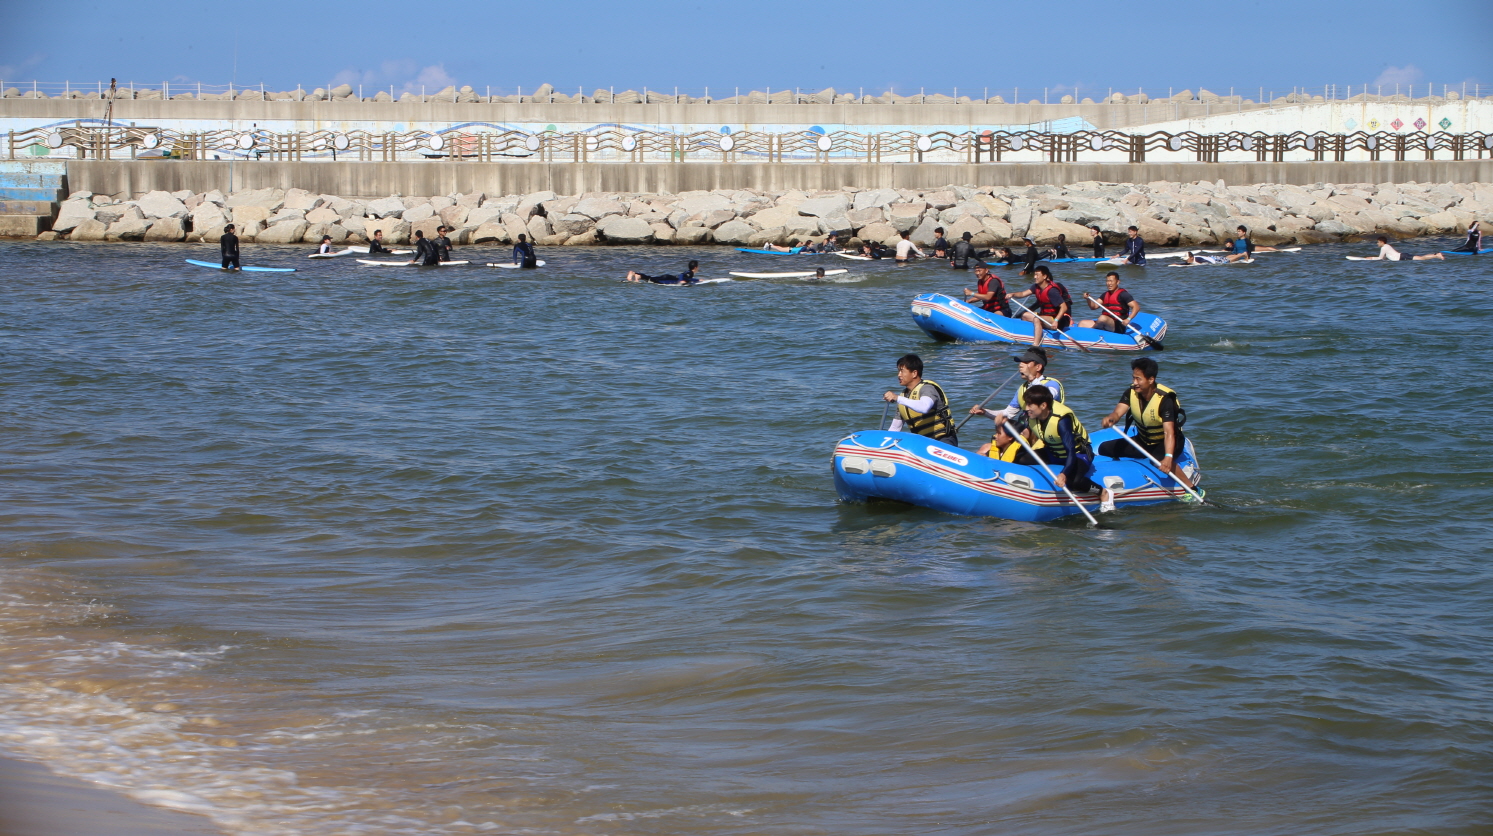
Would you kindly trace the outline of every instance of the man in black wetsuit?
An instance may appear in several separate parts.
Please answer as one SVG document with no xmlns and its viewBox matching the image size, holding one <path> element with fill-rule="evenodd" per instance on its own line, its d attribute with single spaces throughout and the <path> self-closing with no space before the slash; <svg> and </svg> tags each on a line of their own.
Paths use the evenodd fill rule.
<svg viewBox="0 0 1493 836">
<path fill-rule="evenodd" d="M 414 256 L 408 264 L 419 264 L 423 266 L 436 266 L 440 264 L 439 253 L 433 243 L 425 237 L 423 231 L 416 230 L 415 235 L 416 239 Z"/>
<path fill-rule="evenodd" d="M 373 236 L 369 243 L 369 255 L 386 254 L 393 254 L 392 251 L 385 246 L 383 240 L 383 233 L 381 228 L 373 231 Z"/>
<path fill-rule="evenodd" d="M 522 268 L 532 269 L 537 267 L 537 257 L 532 245 L 528 240 L 527 235 L 521 233 L 518 237 L 518 241 L 514 246 L 512 253 L 512 260 Z"/>
<path fill-rule="evenodd" d="M 452 243 L 447 235 L 449 228 L 443 225 L 437 228 L 437 234 L 432 243 L 437 252 L 439 262 L 449 262 L 452 247 Z"/>
<path fill-rule="evenodd" d="M 1105 245 L 1105 241 L 1102 233 L 1098 226 L 1091 226 L 1093 251 L 1093 257 L 1100 259 L 1106 258 Z"/>
<path fill-rule="evenodd" d="M 235 233 L 235 224 L 228 224 L 224 228 L 220 241 L 221 268 L 237 270 L 241 269 L 240 258 L 239 240 Z"/>
<path fill-rule="evenodd" d="M 1465 243 L 1459 247 L 1448 252 L 1479 254 L 1482 242 L 1482 236 L 1480 229 L 1479 222 L 1474 219 L 1469 226 L 1467 233 L 1467 239 Z"/>
<path fill-rule="evenodd" d="M 624 281 L 631 282 L 648 282 L 660 284 L 679 285 L 691 285 L 699 282 L 694 275 L 698 267 L 698 261 L 691 260 L 686 271 L 677 275 L 668 275 L 652 276 L 635 271 L 630 271 Z"/>
<path fill-rule="evenodd" d="M 965 231 L 958 242 L 953 245 L 950 264 L 954 269 L 968 269 L 970 260 L 976 257 L 976 250 L 972 243 L 972 232 Z"/>
<path fill-rule="evenodd" d="M 1071 258 L 1067 245 L 1065 234 L 1059 234 L 1054 248 L 1043 253 L 1043 259 L 1067 259 Z"/>
<path fill-rule="evenodd" d="M 1034 272 L 1036 264 L 1043 257 L 1037 251 L 1033 238 L 1027 237 L 1022 239 L 1028 248 L 1023 257 L 1025 264 L 1020 275 L 1030 275 Z"/>
</svg>

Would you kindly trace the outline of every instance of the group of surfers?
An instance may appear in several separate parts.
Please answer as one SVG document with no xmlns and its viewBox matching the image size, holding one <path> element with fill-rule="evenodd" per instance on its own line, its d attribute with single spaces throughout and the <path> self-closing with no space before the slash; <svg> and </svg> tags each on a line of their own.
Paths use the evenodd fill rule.
<svg viewBox="0 0 1493 836">
<path fill-rule="evenodd" d="M 1158 463 L 1159 470 L 1191 490 L 1195 487 L 1176 462 L 1184 452 L 1186 415 L 1174 390 L 1157 382 L 1160 367 L 1153 358 L 1143 357 L 1131 361 L 1131 380 L 1112 411 L 1099 422 L 1106 429 L 1124 421 L 1126 433 L 1132 424 L 1137 426 L 1136 447 L 1124 439 L 1111 439 L 1094 448 L 1082 421 L 1066 403 L 1063 383 L 1047 375 L 1048 355 L 1042 348 L 1033 348 L 1013 357 L 1022 380 L 1008 406 L 996 411 L 977 404 L 968 414 L 990 416 L 995 424 L 992 439 L 977 450 L 977 454 L 1008 463 L 1044 467 L 1054 476 L 1056 486 L 1081 494 L 1096 487 L 1092 480 L 1095 458 L 1138 459 L 1148 456 Z M 897 404 L 897 417 L 888 429 L 913 433 L 958 446 L 957 430 L 947 394 L 939 384 L 923 377 L 923 362 L 916 354 L 907 354 L 897 360 L 897 376 L 902 392 L 886 391 L 884 401 Z M 1115 510 L 1114 496 L 1100 485 L 1101 511 Z M 1200 489 L 1186 495 L 1184 501 L 1201 501 L 1205 494 Z"/>
</svg>

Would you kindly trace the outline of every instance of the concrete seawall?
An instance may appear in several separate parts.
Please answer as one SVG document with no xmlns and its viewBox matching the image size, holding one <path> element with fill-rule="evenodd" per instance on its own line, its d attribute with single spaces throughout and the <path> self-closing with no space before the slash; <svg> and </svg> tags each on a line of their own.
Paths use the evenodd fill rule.
<svg viewBox="0 0 1493 836">
<path fill-rule="evenodd" d="M 763 191 L 894 188 L 927 189 L 966 184 L 990 187 L 1059 186 L 1090 181 L 1125 183 L 1224 181 L 1226 185 L 1345 183 L 1493 183 L 1493 160 L 1257 163 L 1028 164 L 840 163 L 819 165 L 798 163 L 662 163 L 418 162 L 370 163 L 84 160 L 66 162 L 68 189 L 130 198 L 152 191 L 233 192 L 251 189 L 296 187 L 315 193 L 360 197 L 469 193 L 524 194 L 545 191 L 571 195 L 589 193 L 677 193 L 699 190 L 744 189 Z"/>
</svg>

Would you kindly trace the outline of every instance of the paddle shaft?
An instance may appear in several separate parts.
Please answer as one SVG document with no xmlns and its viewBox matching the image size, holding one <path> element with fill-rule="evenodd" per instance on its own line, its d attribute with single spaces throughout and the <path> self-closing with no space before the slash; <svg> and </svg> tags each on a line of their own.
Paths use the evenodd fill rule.
<svg viewBox="0 0 1493 836">
<path fill-rule="evenodd" d="M 1155 346 L 1159 350 L 1163 347 L 1161 342 L 1145 334 L 1137 329 L 1129 322 L 1119 318 L 1118 321 L 1148 344 Z M 1100 309 L 1114 318 L 1114 314 L 1101 304 Z M 1093 301 L 1093 297 L 1084 292 L 1084 299 Z"/>
<path fill-rule="evenodd" d="M 1126 433 L 1123 432 L 1119 435 L 1139 451 L 1159 469 L 1161 469 L 1161 463 L 1156 459 L 1142 446 Z M 1204 502 L 1203 498 L 1193 489 L 1172 475 L 1174 481 L 1202 504 Z M 1177 466 L 1174 459 L 1174 468 Z M 1167 473 L 1163 469 L 1162 473 Z"/>
<path fill-rule="evenodd" d="M 1015 439 L 1049 476 L 1053 484 L 1064 492 L 1094 526 L 1098 528 L 1098 522 L 1066 485 L 1058 485 L 1057 476 L 1046 462 L 1042 460 L 1024 438 L 1016 427 L 1003 419 L 1002 423 L 1005 427 L 1007 432 Z"/>
<path fill-rule="evenodd" d="M 978 405 L 982 408 L 993 398 L 1013 379 L 1020 373 L 1018 372 L 1013 374 L 1004 381 L 983 401 Z M 956 433 L 968 420 L 978 413 L 971 413 L 964 418 L 956 427 Z"/>
<path fill-rule="evenodd" d="M 887 414 L 891 405 L 891 401 L 884 401 L 884 407 L 880 422 L 879 421 L 878 431 L 882 430 L 885 427 Z"/>
<path fill-rule="evenodd" d="M 1041 324 L 1049 326 L 1055 331 L 1066 338 L 1083 351 L 1087 353 L 1092 353 L 1091 349 L 1088 348 L 1064 331 L 1056 327 L 1056 325 L 1029 308 L 1019 299 L 1007 296 L 1009 299 L 1014 302 L 1024 310 L 1032 314 Z"/>
</svg>

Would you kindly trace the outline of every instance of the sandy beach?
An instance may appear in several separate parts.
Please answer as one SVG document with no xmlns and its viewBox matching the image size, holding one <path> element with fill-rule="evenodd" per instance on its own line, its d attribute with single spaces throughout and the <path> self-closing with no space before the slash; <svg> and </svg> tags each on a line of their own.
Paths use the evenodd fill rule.
<svg viewBox="0 0 1493 836">
<path fill-rule="evenodd" d="M 0 836 L 221 836 L 221 831 L 215 829 L 203 817 L 144 805 L 90 783 L 55 775 L 41 764 L 0 757 Z"/>
</svg>

